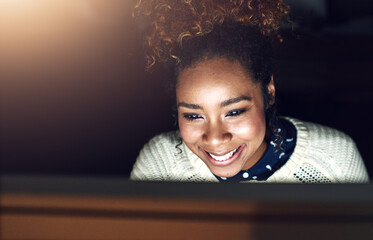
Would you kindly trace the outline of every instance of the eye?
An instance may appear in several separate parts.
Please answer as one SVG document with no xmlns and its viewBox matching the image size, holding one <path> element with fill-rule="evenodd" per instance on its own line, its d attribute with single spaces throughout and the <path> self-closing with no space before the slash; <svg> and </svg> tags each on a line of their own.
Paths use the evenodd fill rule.
<svg viewBox="0 0 373 240">
<path fill-rule="evenodd" d="M 226 115 L 226 117 L 233 117 L 238 116 L 247 111 L 245 110 L 247 109 L 234 109 L 236 110 L 229 111 Z"/>
<path fill-rule="evenodd" d="M 184 113 L 183 116 L 186 120 L 191 121 L 199 119 L 202 119 L 203 117 L 201 115 L 193 113 Z"/>
</svg>

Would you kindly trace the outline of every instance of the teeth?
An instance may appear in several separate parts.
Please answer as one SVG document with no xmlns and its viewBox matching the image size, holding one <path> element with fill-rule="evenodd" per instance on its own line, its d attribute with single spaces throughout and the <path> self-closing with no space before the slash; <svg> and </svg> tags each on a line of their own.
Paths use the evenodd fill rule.
<svg viewBox="0 0 373 240">
<path fill-rule="evenodd" d="M 222 156 L 217 156 L 210 153 L 209 154 L 210 156 L 216 160 L 221 161 L 227 160 L 228 159 L 233 156 L 233 154 L 240 148 L 236 148 L 238 149 L 235 149 L 232 151 Z"/>
</svg>

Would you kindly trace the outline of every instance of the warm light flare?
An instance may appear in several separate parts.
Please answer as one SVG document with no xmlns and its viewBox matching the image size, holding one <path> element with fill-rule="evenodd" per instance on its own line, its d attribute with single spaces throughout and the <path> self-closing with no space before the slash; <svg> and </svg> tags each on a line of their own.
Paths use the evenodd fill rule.
<svg viewBox="0 0 373 240">
<path fill-rule="evenodd" d="M 2 60 L 6 59 L 7 64 L 16 61 L 21 61 L 32 60 L 32 62 L 40 56 L 53 53 L 59 49 L 68 47 L 72 40 L 78 40 L 75 35 L 81 26 L 82 18 L 84 18 L 84 2 L 88 6 L 89 1 L 37 0 L 0 0 L 0 51 Z"/>
<path fill-rule="evenodd" d="M 1 10 L 9 11 L 14 9 L 17 10 L 24 8 L 29 8 L 37 5 L 46 0 L 0 0 L 0 4 Z"/>
<path fill-rule="evenodd" d="M 94 54 L 100 54 L 101 49 L 108 49 L 107 41 L 115 41 L 116 36 L 113 36 L 113 29 L 121 26 L 123 31 L 126 23 L 122 20 L 130 17 L 130 3 L 133 1 L 110 0 L 0 0 L 0 73 L 22 74 L 27 76 L 30 71 L 45 71 L 45 69 L 60 68 L 58 69 L 66 68 L 70 69 L 79 62 L 89 63 L 96 58 Z M 3 77 L 1 81 L 5 81 Z"/>
</svg>

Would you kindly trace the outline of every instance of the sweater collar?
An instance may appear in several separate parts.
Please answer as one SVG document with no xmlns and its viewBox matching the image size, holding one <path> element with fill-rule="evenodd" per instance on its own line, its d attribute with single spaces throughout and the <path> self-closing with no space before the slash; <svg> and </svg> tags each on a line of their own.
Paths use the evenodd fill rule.
<svg viewBox="0 0 373 240">
<path fill-rule="evenodd" d="M 270 141 L 268 147 L 266 151 L 260 160 L 252 167 L 250 169 L 238 172 L 235 176 L 229 177 L 228 178 L 215 176 L 219 181 L 236 182 L 254 180 L 263 181 L 267 179 L 277 170 L 285 164 L 292 154 L 295 148 L 296 144 L 297 131 L 293 124 L 288 121 L 284 119 L 279 119 L 276 125 L 274 130 L 271 135 Z"/>
</svg>

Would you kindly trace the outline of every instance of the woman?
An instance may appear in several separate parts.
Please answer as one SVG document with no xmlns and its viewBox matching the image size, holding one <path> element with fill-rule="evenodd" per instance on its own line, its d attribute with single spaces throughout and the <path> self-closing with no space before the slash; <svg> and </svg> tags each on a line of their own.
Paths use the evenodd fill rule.
<svg viewBox="0 0 373 240">
<path fill-rule="evenodd" d="M 287 117 L 278 118 L 275 113 L 275 86 L 273 76 L 272 52 L 270 39 L 274 36 L 281 40 L 276 31 L 282 18 L 288 13 L 288 8 L 280 1 L 246 1 L 242 0 L 218 1 L 140 1 L 133 12 L 138 16 L 147 16 L 151 22 L 146 39 L 149 68 L 159 62 L 174 66 L 175 86 L 179 131 L 160 134 L 152 139 L 142 150 L 131 173 L 132 180 L 207 181 L 232 181 L 236 182 L 253 181 L 315 183 L 368 182 L 368 175 L 360 155 L 353 141 L 347 136 L 337 130 Z"/>
</svg>

